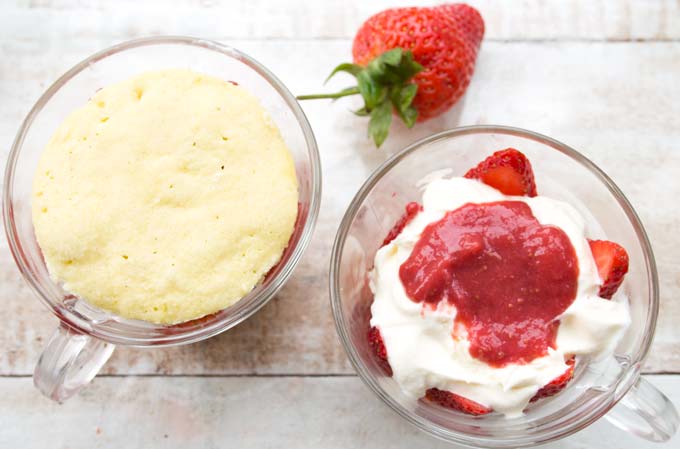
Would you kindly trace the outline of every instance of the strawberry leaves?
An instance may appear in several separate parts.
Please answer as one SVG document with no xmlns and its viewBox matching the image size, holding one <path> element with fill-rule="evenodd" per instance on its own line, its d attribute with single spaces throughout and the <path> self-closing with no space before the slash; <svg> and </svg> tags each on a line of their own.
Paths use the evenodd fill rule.
<svg viewBox="0 0 680 449">
<path fill-rule="evenodd" d="M 298 100 L 329 98 L 335 99 L 351 95 L 360 94 L 364 101 L 364 106 L 353 112 L 360 116 L 370 116 L 368 131 L 376 146 L 380 147 L 387 137 L 392 120 L 393 110 L 410 129 L 414 125 L 418 116 L 418 111 L 411 105 L 417 93 L 418 86 L 412 82 L 412 78 L 425 68 L 414 60 L 412 52 L 398 48 L 394 48 L 375 58 L 365 67 L 356 64 L 344 63 L 337 66 L 331 73 L 326 81 L 341 71 L 356 77 L 357 86 L 347 88 L 337 93 L 297 96 Z"/>
<path fill-rule="evenodd" d="M 336 67 L 326 79 L 324 82 L 324 84 L 328 82 L 334 75 L 340 72 L 346 72 L 356 77 L 364 68 L 356 64 L 350 63 L 342 63 Z"/>
<path fill-rule="evenodd" d="M 368 130 L 369 134 L 373 139 L 377 147 L 380 147 L 386 138 L 388 134 L 392 119 L 392 111 L 391 104 L 386 101 L 381 101 L 370 113 L 370 117 Z"/>
<path fill-rule="evenodd" d="M 418 115 L 417 111 L 411 104 L 417 92 L 418 86 L 414 84 L 407 84 L 406 86 L 400 89 L 396 89 L 391 92 L 391 101 L 395 109 L 408 128 L 410 128 L 414 125 Z"/>
</svg>

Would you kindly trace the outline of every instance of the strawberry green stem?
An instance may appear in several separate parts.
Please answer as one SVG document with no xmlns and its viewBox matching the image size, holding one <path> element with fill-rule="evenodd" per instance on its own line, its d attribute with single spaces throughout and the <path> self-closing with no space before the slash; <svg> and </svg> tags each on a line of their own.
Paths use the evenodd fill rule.
<svg viewBox="0 0 680 449">
<path fill-rule="evenodd" d="M 347 96 L 359 94 L 363 97 L 364 106 L 353 112 L 360 116 L 370 116 L 368 127 L 369 134 L 379 148 L 386 138 L 392 121 L 393 112 L 397 114 L 409 128 L 413 126 L 417 120 L 418 112 L 412 103 L 417 93 L 418 85 L 413 81 L 413 77 L 425 68 L 415 61 L 411 51 L 397 47 L 383 53 L 372 60 L 365 66 L 352 63 L 342 63 L 334 68 L 327 80 L 339 72 L 345 72 L 355 77 L 358 85 L 346 88 L 336 93 L 302 95 L 297 97 L 298 100 L 327 99 L 336 99 Z"/>
<path fill-rule="evenodd" d="M 322 99 L 335 99 L 347 96 L 359 94 L 360 93 L 358 87 L 353 87 L 355 88 L 348 89 L 341 92 L 325 94 L 302 95 L 295 97 L 299 100 Z"/>
</svg>

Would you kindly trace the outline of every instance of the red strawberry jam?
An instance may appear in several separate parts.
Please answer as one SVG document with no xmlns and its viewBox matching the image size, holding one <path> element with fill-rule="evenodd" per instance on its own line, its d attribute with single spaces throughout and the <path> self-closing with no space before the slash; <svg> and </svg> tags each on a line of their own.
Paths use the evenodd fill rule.
<svg viewBox="0 0 680 449">
<path fill-rule="evenodd" d="M 566 234 L 558 227 L 542 225 L 533 215 L 529 206 L 521 201 L 502 201 L 482 204 L 468 204 L 448 213 L 440 220 L 426 226 L 408 259 L 401 265 L 399 274 L 409 298 L 434 309 L 442 300 L 452 304 L 457 310 L 454 328 L 464 327 L 467 331 L 472 356 L 491 365 L 499 367 L 512 363 L 522 364 L 547 354 L 548 348 L 554 348 L 558 324 L 557 317 L 564 312 L 575 299 L 577 291 L 578 263 L 574 248 Z"/>
</svg>

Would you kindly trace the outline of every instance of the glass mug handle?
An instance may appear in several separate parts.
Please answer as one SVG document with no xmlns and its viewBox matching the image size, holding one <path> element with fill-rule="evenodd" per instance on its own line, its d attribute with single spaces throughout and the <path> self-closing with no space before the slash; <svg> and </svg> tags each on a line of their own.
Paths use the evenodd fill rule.
<svg viewBox="0 0 680 449">
<path fill-rule="evenodd" d="M 66 400 L 91 381 L 114 351 L 115 346 L 106 342 L 75 331 L 61 322 L 57 329 L 45 347 L 38 361 L 33 375 L 34 385 L 46 396 L 55 401 L 61 401 Z"/>
<path fill-rule="evenodd" d="M 660 442 L 669 440 L 677 430 L 680 418 L 672 402 L 660 391 L 640 375 L 636 382 L 618 404 L 604 416 L 607 420 L 621 429 L 651 441 Z"/>
</svg>

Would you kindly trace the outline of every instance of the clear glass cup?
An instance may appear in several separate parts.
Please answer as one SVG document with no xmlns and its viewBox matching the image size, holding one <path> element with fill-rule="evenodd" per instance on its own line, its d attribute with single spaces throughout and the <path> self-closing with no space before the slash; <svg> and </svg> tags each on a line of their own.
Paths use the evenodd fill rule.
<svg viewBox="0 0 680 449">
<path fill-rule="evenodd" d="M 235 326 L 252 315 L 268 302 L 290 276 L 310 240 L 319 210 L 321 191 L 321 172 L 319 155 L 312 129 L 295 98 L 271 72 L 252 58 L 233 48 L 205 40 L 186 37 L 156 37 L 129 41 L 104 50 L 79 63 L 60 78 L 41 96 L 22 124 L 9 155 L 4 182 L 3 213 L 9 247 L 24 278 L 43 302 L 60 319 L 60 325 L 44 350 L 34 372 L 34 384 L 48 397 L 61 401 L 69 397 L 92 379 L 110 356 L 115 345 L 155 347 L 192 343 L 208 338 Z M 168 68 L 185 68 L 236 82 L 258 97 L 277 125 L 293 156 L 299 183 L 299 216 L 290 242 L 279 263 L 253 291 L 229 308 L 203 318 L 173 326 L 164 326 L 136 320 L 128 320 L 94 307 L 66 292 L 49 277 L 34 232 L 31 215 L 32 182 L 38 160 L 49 138 L 68 113 L 85 103 L 99 88 L 146 71 Z"/>
<path fill-rule="evenodd" d="M 656 323 L 659 302 L 657 273 L 651 247 L 642 225 L 630 204 L 612 180 L 591 162 L 573 149 L 551 138 L 520 129 L 497 126 L 473 126 L 446 131 L 416 142 L 387 161 L 375 171 L 356 194 L 341 223 L 332 252 L 330 271 L 330 296 L 336 327 L 347 354 L 361 378 L 378 397 L 405 419 L 430 434 L 453 443 L 493 448 L 526 447 L 553 441 L 576 432 L 603 416 L 621 428 L 652 441 L 665 441 L 673 435 L 678 425 L 678 415 L 672 403 L 659 391 L 639 375 L 642 363 L 650 347 Z M 482 417 L 474 417 L 410 398 L 404 394 L 392 378 L 385 375 L 373 356 L 367 342 L 371 296 L 366 277 L 382 241 L 410 201 L 420 201 L 424 184 L 434 177 L 462 175 L 490 153 L 512 146 L 525 153 L 532 163 L 540 194 L 570 202 L 586 217 L 589 237 L 607 238 L 623 245 L 630 255 L 630 270 L 622 287 L 629 298 L 632 324 L 611 358 L 595 363 L 585 360 L 577 366 L 574 378 L 562 393 L 530 405 L 523 416 L 510 419 L 494 414 Z"/>
</svg>

